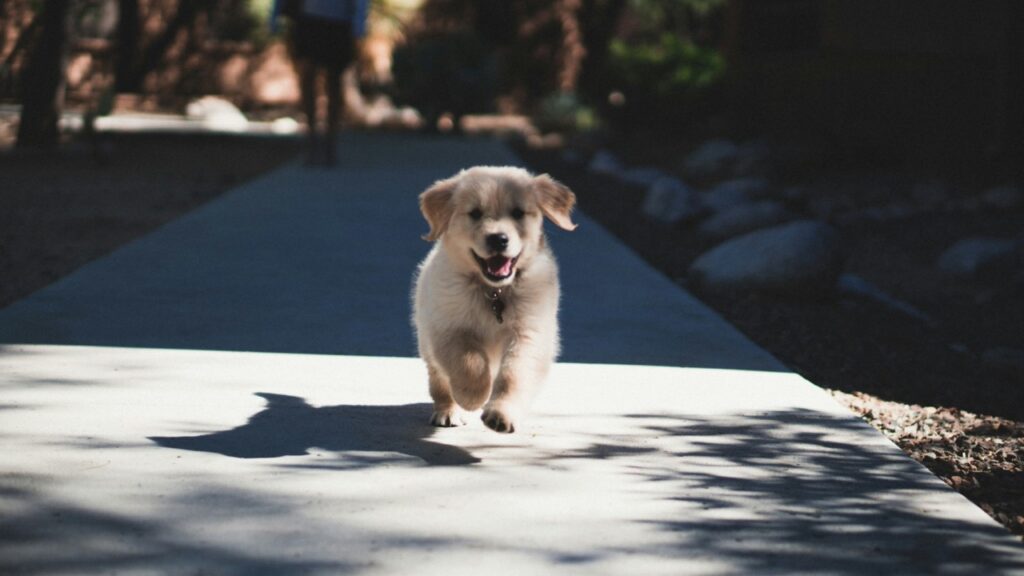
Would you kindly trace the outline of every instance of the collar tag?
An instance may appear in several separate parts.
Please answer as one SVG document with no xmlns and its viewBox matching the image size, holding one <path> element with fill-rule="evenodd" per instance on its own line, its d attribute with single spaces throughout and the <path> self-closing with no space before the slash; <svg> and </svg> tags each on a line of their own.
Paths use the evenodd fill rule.
<svg viewBox="0 0 1024 576">
<path fill-rule="evenodd" d="M 491 303 L 491 309 L 494 314 L 496 319 L 499 324 L 503 323 L 503 313 L 505 309 L 505 304 L 501 298 L 501 289 L 493 289 L 488 292 L 487 296 Z"/>
</svg>

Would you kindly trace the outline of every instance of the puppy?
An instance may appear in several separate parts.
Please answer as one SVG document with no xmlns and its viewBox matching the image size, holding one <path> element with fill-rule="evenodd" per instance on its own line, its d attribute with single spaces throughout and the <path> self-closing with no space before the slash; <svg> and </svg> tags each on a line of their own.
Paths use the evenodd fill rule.
<svg viewBox="0 0 1024 576">
<path fill-rule="evenodd" d="M 519 167 L 474 167 L 435 184 L 420 195 L 420 208 L 431 229 L 424 239 L 436 243 L 419 267 L 414 283 L 413 313 L 420 354 L 428 367 L 429 389 L 434 405 L 431 424 L 445 427 L 465 425 L 462 412 L 483 408 L 482 421 L 497 432 L 514 432 L 524 410 L 559 352 L 558 323 L 559 283 L 556 263 L 543 234 L 543 217 L 565 230 L 576 229 L 570 217 L 576 197 L 569 189 L 546 175 L 534 176 Z"/>
</svg>

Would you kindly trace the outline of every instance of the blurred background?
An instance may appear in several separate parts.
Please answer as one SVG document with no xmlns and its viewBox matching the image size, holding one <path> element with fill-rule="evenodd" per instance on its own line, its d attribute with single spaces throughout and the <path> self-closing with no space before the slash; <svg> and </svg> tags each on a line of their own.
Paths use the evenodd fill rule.
<svg viewBox="0 0 1024 576">
<path fill-rule="evenodd" d="M 778 135 L 840 148 L 845 152 L 893 162 L 943 163 L 951 159 L 990 160 L 1020 151 L 1024 114 L 1024 50 L 1019 32 L 1024 7 L 1011 0 L 974 3 L 950 0 L 899 2 L 840 0 L 373 0 L 368 37 L 362 42 L 358 66 L 346 78 L 349 123 L 357 125 L 476 129 L 480 124 L 459 125 L 464 116 L 501 114 L 507 127 L 522 129 L 527 118 L 541 135 L 616 137 L 658 132 L 676 149 L 714 135 L 740 139 Z M 186 112 L 188 103 L 210 94 L 224 99 L 253 119 L 293 118 L 300 94 L 282 34 L 270 34 L 271 0 L 5 0 L 0 6 L 0 103 L 38 103 L 23 112 L 33 119 L 60 111 L 104 116 L 115 111 Z M 33 127 L 21 137 L 24 146 L 47 136 L 29 134 L 48 129 Z M 17 138 L 9 121 L 3 139 Z"/>
</svg>

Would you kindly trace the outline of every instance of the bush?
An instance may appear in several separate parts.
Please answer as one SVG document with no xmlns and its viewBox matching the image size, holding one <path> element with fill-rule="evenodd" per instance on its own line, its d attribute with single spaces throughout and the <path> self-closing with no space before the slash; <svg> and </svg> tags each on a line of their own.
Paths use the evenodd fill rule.
<svg viewBox="0 0 1024 576">
<path fill-rule="evenodd" d="M 594 109 L 581 103 L 575 93 L 556 92 L 543 99 L 540 104 L 534 119 L 539 129 L 544 132 L 554 132 L 571 133 L 592 131 L 600 128 L 600 122 Z"/>
<path fill-rule="evenodd" d="M 657 42 L 631 43 L 621 40 L 614 40 L 610 46 L 609 71 L 612 88 L 625 95 L 624 112 L 632 118 L 685 121 L 686 117 L 696 113 L 705 113 L 714 100 L 712 96 L 718 92 L 725 75 L 725 60 L 717 50 L 700 47 L 673 34 L 663 34 Z"/>
</svg>

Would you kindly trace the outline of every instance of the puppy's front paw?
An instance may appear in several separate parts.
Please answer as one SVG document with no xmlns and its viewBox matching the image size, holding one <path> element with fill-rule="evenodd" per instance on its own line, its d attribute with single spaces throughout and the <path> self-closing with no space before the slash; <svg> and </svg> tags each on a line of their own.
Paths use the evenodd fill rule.
<svg viewBox="0 0 1024 576">
<path fill-rule="evenodd" d="M 450 409 L 435 410 L 432 415 L 430 423 L 434 426 L 439 427 L 457 427 L 464 426 L 466 423 L 460 411 L 454 407 Z"/>
<path fill-rule="evenodd" d="M 495 407 L 488 407 L 484 409 L 481 418 L 485 425 L 495 431 L 503 433 L 515 433 L 515 419 L 505 410 Z"/>
</svg>

